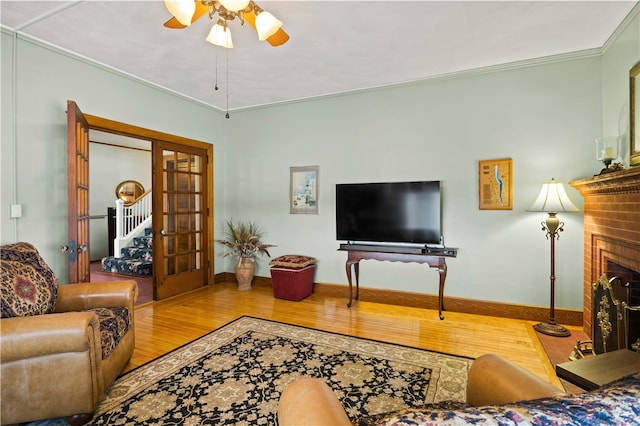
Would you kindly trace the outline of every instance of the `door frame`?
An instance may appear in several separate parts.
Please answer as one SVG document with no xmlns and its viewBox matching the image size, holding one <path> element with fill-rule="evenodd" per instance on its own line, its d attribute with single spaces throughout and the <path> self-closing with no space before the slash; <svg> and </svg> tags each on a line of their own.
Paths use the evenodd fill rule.
<svg viewBox="0 0 640 426">
<path fill-rule="evenodd" d="M 213 185 L 214 181 L 213 174 L 213 145 L 209 143 L 144 128 L 84 113 L 84 116 L 90 129 L 150 141 L 153 145 L 157 142 L 168 142 L 185 147 L 194 147 L 202 149 L 206 151 L 206 164 L 208 180 L 207 185 L 209 189 L 206 195 L 207 247 L 207 260 L 208 267 L 205 286 L 215 283 L 214 270 L 215 272 L 213 251 L 214 249 L 213 215 L 214 207 Z M 156 249 L 156 239 L 154 239 L 154 252 Z"/>
</svg>

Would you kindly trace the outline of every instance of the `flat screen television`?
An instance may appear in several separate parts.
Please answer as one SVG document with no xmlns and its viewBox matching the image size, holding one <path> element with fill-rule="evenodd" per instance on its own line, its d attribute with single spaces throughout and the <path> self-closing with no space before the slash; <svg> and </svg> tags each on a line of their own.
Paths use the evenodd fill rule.
<svg viewBox="0 0 640 426">
<path fill-rule="evenodd" d="M 441 200 L 440 181 L 419 181 L 417 182 L 355 183 L 336 185 L 336 232 L 337 240 L 362 243 L 417 244 L 429 246 L 442 246 Z"/>
</svg>

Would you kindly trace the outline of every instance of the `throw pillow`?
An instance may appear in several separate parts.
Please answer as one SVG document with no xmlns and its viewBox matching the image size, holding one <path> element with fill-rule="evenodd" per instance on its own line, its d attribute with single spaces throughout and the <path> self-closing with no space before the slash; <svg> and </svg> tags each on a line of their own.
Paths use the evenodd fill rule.
<svg viewBox="0 0 640 426">
<path fill-rule="evenodd" d="M 0 301 L 1 307 L 0 318 L 17 317 L 50 313 L 54 311 L 57 294 L 58 281 L 53 272 L 41 257 L 35 247 L 25 242 L 17 243 L 0 247 Z"/>
</svg>

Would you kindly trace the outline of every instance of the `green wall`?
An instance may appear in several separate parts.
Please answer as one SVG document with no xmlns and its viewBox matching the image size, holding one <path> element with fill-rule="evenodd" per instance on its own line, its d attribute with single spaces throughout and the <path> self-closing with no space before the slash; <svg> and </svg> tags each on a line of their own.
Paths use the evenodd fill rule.
<svg viewBox="0 0 640 426">
<path fill-rule="evenodd" d="M 621 150 L 621 160 L 627 168 L 629 164 L 629 121 L 630 117 L 629 104 L 629 69 L 640 60 L 640 17 L 639 12 L 640 6 L 637 5 L 627 19 L 618 29 L 607 46 L 602 60 L 603 78 L 602 82 L 603 102 L 603 133 L 607 136 L 620 136 Z"/>
</svg>

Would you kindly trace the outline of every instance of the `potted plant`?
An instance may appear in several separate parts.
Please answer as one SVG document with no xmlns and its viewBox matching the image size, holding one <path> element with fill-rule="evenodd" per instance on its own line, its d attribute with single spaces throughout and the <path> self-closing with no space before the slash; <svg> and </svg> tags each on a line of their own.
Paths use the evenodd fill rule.
<svg viewBox="0 0 640 426">
<path fill-rule="evenodd" d="M 254 222 L 241 222 L 236 225 L 232 220 L 225 223 L 225 239 L 216 241 L 230 249 L 223 257 L 232 256 L 237 257 L 238 261 L 235 266 L 235 272 L 239 290 L 251 290 L 251 285 L 255 270 L 255 258 L 260 255 L 270 255 L 267 249 L 275 246 L 270 244 L 265 244 L 261 242 L 263 235 L 262 231 Z"/>
</svg>

